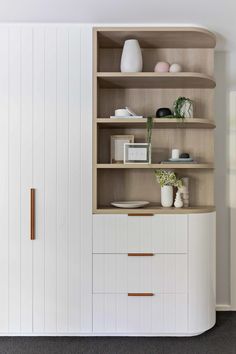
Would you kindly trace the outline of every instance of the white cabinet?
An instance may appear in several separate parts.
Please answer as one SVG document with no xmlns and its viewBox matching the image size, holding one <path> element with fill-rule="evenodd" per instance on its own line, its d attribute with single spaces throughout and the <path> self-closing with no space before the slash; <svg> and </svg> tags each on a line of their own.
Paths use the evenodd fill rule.
<svg viewBox="0 0 236 354">
<path fill-rule="evenodd" d="M 127 294 L 93 294 L 93 330 L 95 334 L 112 334 L 117 333 L 122 335 L 129 334 L 148 334 L 153 335 L 158 334 L 162 335 L 164 334 L 175 335 L 187 332 L 188 313 L 187 310 L 187 294 L 160 294 L 156 296 L 144 297 L 137 297 L 127 296 Z"/>
<path fill-rule="evenodd" d="M 93 259 L 93 293 L 136 293 L 149 292 L 158 294 L 167 293 L 187 293 L 187 255 L 181 254 L 155 254 L 151 256 L 131 256 L 123 254 L 94 254 Z"/>
<path fill-rule="evenodd" d="M 0 30 L 0 45 L 1 49 L 0 62 L 0 195 L 0 284 L 0 333 L 33 334 L 48 333 L 86 333 L 92 331 L 92 225 L 91 202 L 91 150 L 92 120 L 91 116 L 92 98 L 92 54 L 92 34 L 90 26 L 68 25 L 3 25 Z M 36 240 L 30 241 L 30 188 L 36 188 Z"/>
<path fill-rule="evenodd" d="M 117 215 L 93 215 L 93 253 L 118 253 L 141 252 L 166 253 L 187 253 L 188 215 L 160 215 L 140 217 L 139 216 Z"/>
<path fill-rule="evenodd" d="M 93 215 L 93 329 L 95 333 L 114 333 L 121 334 L 125 333 L 159 335 L 194 335 L 204 332 L 215 324 L 215 213 L 178 215 L 135 216 L 121 215 Z"/>
</svg>

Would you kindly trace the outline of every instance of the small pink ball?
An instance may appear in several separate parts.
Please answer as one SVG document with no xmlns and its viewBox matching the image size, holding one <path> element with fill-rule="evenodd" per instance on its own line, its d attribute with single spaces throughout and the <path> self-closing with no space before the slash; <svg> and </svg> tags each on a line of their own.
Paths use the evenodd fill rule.
<svg viewBox="0 0 236 354">
<path fill-rule="evenodd" d="M 157 62 L 157 64 L 155 66 L 154 70 L 155 72 L 159 72 L 163 73 L 165 72 L 169 72 L 170 64 L 166 62 Z"/>
</svg>

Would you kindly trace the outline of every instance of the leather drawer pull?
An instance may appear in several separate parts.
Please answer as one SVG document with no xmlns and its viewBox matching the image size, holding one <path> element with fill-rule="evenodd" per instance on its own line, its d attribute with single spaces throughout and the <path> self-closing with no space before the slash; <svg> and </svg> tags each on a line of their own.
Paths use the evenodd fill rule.
<svg viewBox="0 0 236 354">
<path fill-rule="evenodd" d="M 142 297 L 140 296 L 147 296 L 145 297 L 150 296 L 154 296 L 154 293 L 128 293 L 128 296 L 140 297 L 138 296 Z"/>
<path fill-rule="evenodd" d="M 35 190 L 36 189 L 32 188 L 30 190 L 30 238 L 31 240 L 35 240 Z"/>
<path fill-rule="evenodd" d="M 135 213 L 137 214 L 133 213 L 135 214 L 131 213 L 133 214 L 128 214 L 128 216 L 153 216 L 155 215 L 150 213 L 146 214 L 141 214 Z"/>
<path fill-rule="evenodd" d="M 139 256 L 143 257 L 148 256 L 154 256 L 154 254 L 152 253 L 128 253 L 128 256 L 135 257 L 139 257 Z"/>
</svg>

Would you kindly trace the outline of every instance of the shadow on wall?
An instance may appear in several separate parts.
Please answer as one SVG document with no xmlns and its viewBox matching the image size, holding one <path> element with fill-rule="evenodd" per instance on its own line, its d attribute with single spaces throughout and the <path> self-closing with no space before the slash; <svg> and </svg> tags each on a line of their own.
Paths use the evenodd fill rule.
<svg viewBox="0 0 236 354">
<path fill-rule="evenodd" d="M 216 169 L 215 174 L 215 196 L 217 216 L 216 227 L 216 255 L 217 259 L 216 270 L 216 303 L 220 305 L 226 304 L 230 304 L 230 211 L 228 194 L 229 190 L 228 155 L 228 137 L 230 129 L 229 122 L 229 95 L 231 87 L 229 80 L 229 75 L 228 71 L 230 67 L 228 53 L 224 52 L 216 52 L 215 57 L 215 77 L 216 81 L 215 100 L 215 118 L 216 122 L 215 141 L 215 165 Z"/>
</svg>

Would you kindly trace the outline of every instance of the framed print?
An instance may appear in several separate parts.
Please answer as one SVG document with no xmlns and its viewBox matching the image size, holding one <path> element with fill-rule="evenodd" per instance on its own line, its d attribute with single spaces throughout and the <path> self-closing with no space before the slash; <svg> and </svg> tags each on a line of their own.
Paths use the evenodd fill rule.
<svg viewBox="0 0 236 354">
<path fill-rule="evenodd" d="M 151 144 L 145 143 L 127 143 L 125 144 L 124 153 L 124 163 L 127 164 L 136 164 L 134 163 L 141 164 L 147 164 L 151 163 Z"/>
<path fill-rule="evenodd" d="M 133 143 L 134 141 L 134 136 L 132 135 L 112 135 L 110 139 L 111 139 L 110 144 L 111 142 L 110 155 L 110 163 L 124 163 L 124 145 L 127 143 Z"/>
</svg>

